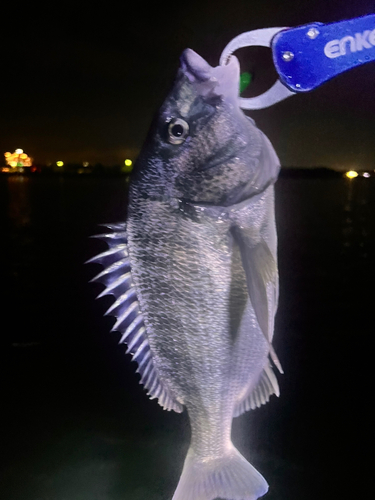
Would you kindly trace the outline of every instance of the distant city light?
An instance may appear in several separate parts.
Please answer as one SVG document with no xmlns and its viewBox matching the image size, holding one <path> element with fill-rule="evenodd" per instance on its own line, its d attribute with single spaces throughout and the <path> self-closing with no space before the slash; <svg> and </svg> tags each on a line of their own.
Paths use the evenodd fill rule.
<svg viewBox="0 0 375 500">
<path fill-rule="evenodd" d="M 62 167 L 64 164 L 64 162 L 62 161 L 57 161 L 56 164 L 58 167 Z"/>
<path fill-rule="evenodd" d="M 363 177 L 368 178 L 370 177 L 370 173 L 366 172 L 365 171 L 362 175 Z"/>
<path fill-rule="evenodd" d="M 88 167 L 89 166 L 89 162 L 85 161 L 84 163 L 83 161 L 83 167 Z"/>
<path fill-rule="evenodd" d="M 345 173 L 345 174 L 347 178 L 352 179 L 357 177 L 358 176 L 358 172 L 351 170 Z"/>
<path fill-rule="evenodd" d="M 123 173 L 125 173 L 129 174 L 132 170 L 133 166 L 132 168 L 133 163 L 132 160 L 128 159 L 125 159 L 124 164 L 121 170 L 122 170 Z"/>
<path fill-rule="evenodd" d="M 14 153 L 12 153 L 8 152 L 4 153 L 6 164 L 13 168 L 16 167 L 31 167 L 32 163 L 32 158 L 31 158 L 25 153 L 24 153 L 22 149 L 16 149 Z"/>
<path fill-rule="evenodd" d="M 10 171 L 9 167 L 3 167 L 2 170 L 2 172 L 6 173 Z"/>
</svg>

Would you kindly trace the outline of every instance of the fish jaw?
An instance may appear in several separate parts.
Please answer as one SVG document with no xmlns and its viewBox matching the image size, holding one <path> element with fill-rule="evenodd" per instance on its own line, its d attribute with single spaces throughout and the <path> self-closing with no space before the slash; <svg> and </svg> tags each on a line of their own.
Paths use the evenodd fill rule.
<svg viewBox="0 0 375 500">
<path fill-rule="evenodd" d="M 210 66 L 201 56 L 189 48 L 184 50 L 180 58 L 181 64 L 181 71 L 187 77 L 191 83 L 202 84 L 199 90 L 202 94 L 203 89 L 202 85 L 206 84 L 207 88 L 211 87 L 217 95 L 221 95 L 235 106 L 241 113 L 238 102 L 240 69 L 238 59 L 234 56 L 230 57 L 228 63 L 225 65 L 214 67 Z"/>
</svg>

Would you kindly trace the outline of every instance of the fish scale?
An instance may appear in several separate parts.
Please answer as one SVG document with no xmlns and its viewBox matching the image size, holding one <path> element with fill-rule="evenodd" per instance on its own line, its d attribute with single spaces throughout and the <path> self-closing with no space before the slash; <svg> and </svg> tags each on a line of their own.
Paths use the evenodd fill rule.
<svg viewBox="0 0 375 500">
<path fill-rule="evenodd" d="M 265 404 L 272 394 L 280 394 L 268 356 L 281 371 L 281 366 L 271 345 L 278 295 L 278 284 L 273 186 L 280 167 L 278 159 L 268 139 L 238 107 L 239 64 L 235 57 L 227 65 L 213 68 L 189 48 L 182 55 L 180 69 L 173 87 L 156 117 L 134 168 L 130 185 L 127 223 L 107 225 L 113 232 L 102 235 L 110 248 L 96 259 L 107 267 L 95 278 L 107 287 L 100 295 L 112 294 L 116 299 L 107 312 L 116 318 L 115 328 L 138 364 L 137 372 L 150 398 L 157 398 L 162 407 L 180 412 L 186 407 L 191 425 L 191 442 L 173 500 L 214 500 L 218 498 L 237 500 L 255 500 L 267 492 L 267 482 L 231 443 L 231 426 L 233 417 Z"/>
<path fill-rule="evenodd" d="M 198 223 L 190 221 L 180 211 L 170 214 L 170 207 L 156 202 L 148 202 L 131 206 L 128 221 L 128 233 L 131 259 L 137 262 L 132 271 L 149 336 L 151 348 L 157 360 L 160 380 L 173 380 L 172 388 L 178 400 L 187 405 L 192 424 L 192 444 L 203 455 L 211 456 L 214 448 L 216 456 L 227 445 L 230 434 L 230 425 L 238 393 L 247 389 L 254 353 L 254 339 L 242 335 L 241 342 L 234 338 L 230 330 L 227 304 L 231 286 L 232 274 L 229 265 L 232 257 L 231 240 L 228 235 L 228 226 L 207 219 Z M 154 250 L 144 242 L 158 239 L 157 252 L 158 257 L 151 266 L 149 255 Z M 247 313 L 244 323 L 245 330 L 251 321 L 256 324 L 255 315 L 247 298 Z M 167 294 L 159 295 L 160 276 L 167 277 L 170 288 Z M 150 223 L 149 212 L 163 221 L 163 229 Z M 268 353 L 267 346 L 263 341 L 263 353 L 257 370 L 261 370 Z M 164 315 L 168 317 L 176 316 L 181 320 L 179 325 L 165 323 Z M 245 282 L 244 271 L 238 259 L 236 274 L 242 274 L 241 282 Z M 207 426 L 207 412 L 212 414 L 213 426 Z M 229 362 L 232 356 L 238 356 L 235 368 Z M 217 295 L 215 289 L 218 285 L 226 293 Z M 229 391 L 235 385 L 239 386 L 239 377 L 242 381 L 242 387 Z M 247 297 L 246 288 L 241 288 L 242 295 Z M 133 230 L 133 211 L 137 220 Z M 142 289 L 146 290 L 146 297 L 143 301 Z M 256 325 L 258 337 L 263 338 Z M 163 311 L 163 317 L 159 318 L 159 311 Z M 215 439 L 219 435 L 220 447 Z M 162 338 L 158 335 L 157 331 L 162 332 Z M 176 342 L 179 348 L 176 354 Z M 168 243 L 173 237 L 173 244 Z M 211 433 L 209 427 L 215 429 Z M 152 236 L 158 233 L 158 238 Z M 260 405 L 259 399 L 255 402 Z"/>
</svg>

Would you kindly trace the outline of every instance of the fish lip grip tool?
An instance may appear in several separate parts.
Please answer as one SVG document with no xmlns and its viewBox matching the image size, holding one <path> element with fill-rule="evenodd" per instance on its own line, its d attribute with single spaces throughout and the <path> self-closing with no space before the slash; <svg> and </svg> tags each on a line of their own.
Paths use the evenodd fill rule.
<svg viewBox="0 0 375 500">
<path fill-rule="evenodd" d="M 366 16 L 328 24 L 324 24 L 316 22 L 293 28 L 280 27 L 260 29 L 240 34 L 236 37 L 226 46 L 221 55 L 220 60 L 221 65 L 225 65 L 231 54 L 240 48 L 251 46 L 263 46 L 271 48 L 275 67 L 280 79 L 266 92 L 256 97 L 250 98 L 239 98 L 241 108 L 254 110 L 268 107 L 298 93 L 310 91 L 343 72 L 358 66 L 375 60 L 375 14 Z"/>
</svg>

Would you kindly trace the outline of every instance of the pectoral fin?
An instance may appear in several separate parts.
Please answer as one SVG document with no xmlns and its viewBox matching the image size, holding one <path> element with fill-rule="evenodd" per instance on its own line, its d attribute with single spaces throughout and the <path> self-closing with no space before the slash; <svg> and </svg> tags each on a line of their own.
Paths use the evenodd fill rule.
<svg viewBox="0 0 375 500">
<path fill-rule="evenodd" d="M 273 320 L 275 312 L 277 299 L 278 275 L 276 262 L 269 247 L 263 239 L 259 239 L 255 243 L 254 238 L 250 233 L 250 229 L 236 227 L 233 230 L 234 237 L 239 246 L 243 265 L 245 271 L 248 291 L 251 303 L 254 309 L 257 320 L 266 340 L 269 344 L 270 356 L 275 365 L 282 374 L 283 372 L 281 365 L 271 344 L 271 337 L 273 326 Z"/>
</svg>

